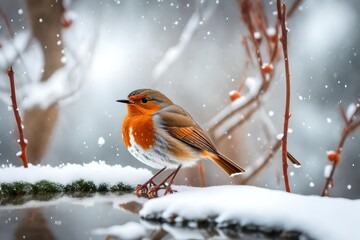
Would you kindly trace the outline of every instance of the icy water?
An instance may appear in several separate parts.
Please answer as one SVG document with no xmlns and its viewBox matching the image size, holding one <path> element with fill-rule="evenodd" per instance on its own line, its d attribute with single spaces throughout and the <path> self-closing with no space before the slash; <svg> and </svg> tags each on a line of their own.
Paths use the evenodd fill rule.
<svg viewBox="0 0 360 240">
<path fill-rule="evenodd" d="M 138 198 L 133 194 L 125 194 L 121 195 L 113 194 L 94 194 L 83 196 L 71 196 L 61 195 L 35 199 L 11 199 L 4 205 L 0 205 L 0 240 L 15 239 L 34 239 L 38 240 L 45 239 L 117 239 L 106 236 L 101 236 L 94 234 L 94 230 L 100 228 L 107 228 L 116 225 L 121 225 L 131 221 L 140 222 L 146 229 L 148 235 L 146 239 L 244 239 L 278 239 L 279 233 L 276 234 L 272 233 L 268 234 L 260 233 L 255 227 L 251 227 L 244 228 L 236 227 L 225 229 L 220 229 L 208 226 L 188 227 L 150 222 L 140 219 L 138 213 L 146 199 L 142 198 Z M 294 236 L 288 235 L 286 239 L 300 239 L 296 233 Z"/>
</svg>

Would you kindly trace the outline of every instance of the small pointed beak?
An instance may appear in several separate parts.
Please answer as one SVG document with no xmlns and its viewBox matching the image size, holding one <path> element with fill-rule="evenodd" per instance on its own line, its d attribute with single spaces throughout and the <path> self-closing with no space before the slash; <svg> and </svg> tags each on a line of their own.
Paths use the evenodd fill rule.
<svg viewBox="0 0 360 240">
<path fill-rule="evenodd" d="M 134 102 L 130 100 L 116 100 L 116 102 L 124 103 L 129 104 L 134 104 Z"/>
</svg>

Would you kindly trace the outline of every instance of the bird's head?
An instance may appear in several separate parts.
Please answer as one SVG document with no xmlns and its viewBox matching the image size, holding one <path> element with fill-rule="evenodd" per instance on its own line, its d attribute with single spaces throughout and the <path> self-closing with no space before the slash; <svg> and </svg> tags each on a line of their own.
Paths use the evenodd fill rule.
<svg viewBox="0 0 360 240">
<path fill-rule="evenodd" d="M 123 103 L 127 104 L 128 108 L 128 113 L 131 114 L 152 114 L 168 106 L 173 104 L 173 102 L 163 94 L 158 91 L 150 89 L 139 89 L 134 91 L 129 94 L 126 100 L 117 100 L 117 102 Z"/>
</svg>

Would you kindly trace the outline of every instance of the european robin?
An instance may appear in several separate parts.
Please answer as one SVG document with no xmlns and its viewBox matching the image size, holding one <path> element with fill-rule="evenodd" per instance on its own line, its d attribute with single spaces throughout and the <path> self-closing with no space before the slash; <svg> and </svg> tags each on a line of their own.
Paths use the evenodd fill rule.
<svg viewBox="0 0 360 240">
<path fill-rule="evenodd" d="M 150 197 L 156 197 L 158 189 L 165 189 L 165 194 L 173 192 L 171 186 L 177 173 L 182 166 L 187 167 L 193 165 L 200 159 L 207 159 L 211 160 L 219 166 L 231 177 L 244 172 L 244 169 L 222 154 L 217 150 L 207 135 L 186 111 L 172 102 L 168 97 L 158 91 L 150 89 L 141 89 L 133 91 L 129 94 L 126 100 L 116 100 L 119 102 L 127 104 L 128 111 L 122 126 L 122 137 L 125 145 L 130 153 L 138 160 L 154 168 L 161 170 L 150 179 L 135 190 L 137 195 L 146 194 Z M 167 168 L 175 169 L 163 182 L 157 185 L 152 180 Z M 169 184 L 165 183 L 170 179 Z"/>
</svg>

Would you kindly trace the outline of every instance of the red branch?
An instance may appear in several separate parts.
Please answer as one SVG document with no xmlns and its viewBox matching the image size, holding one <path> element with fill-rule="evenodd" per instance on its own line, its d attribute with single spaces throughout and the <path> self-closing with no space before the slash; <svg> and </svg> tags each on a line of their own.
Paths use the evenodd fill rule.
<svg viewBox="0 0 360 240">
<path fill-rule="evenodd" d="M 284 125 L 282 143 L 282 165 L 285 187 L 286 191 L 290 193 L 290 187 L 288 175 L 287 151 L 287 143 L 288 129 L 290 114 L 290 74 L 288 54 L 287 43 L 286 15 L 286 5 L 281 3 L 281 0 L 277 0 L 277 6 L 278 18 L 281 24 L 281 29 L 282 35 L 280 39 L 282 46 L 284 58 L 285 65 L 286 79 L 286 98 L 284 118 Z"/>
<path fill-rule="evenodd" d="M 8 76 L 10 81 L 11 95 L 12 106 L 14 114 L 18 129 L 20 139 L 18 140 L 21 150 L 20 154 L 19 155 L 17 154 L 19 158 L 21 158 L 24 167 L 27 168 L 28 166 L 26 151 L 27 144 L 24 137 L 22 121 L 19 113 L 17 104 L 16 95 L 15 84 L 14 77 L 14 73 L 12 67 L 9 67 L 7 71 Z"/>
<path fill-rule="evenodd" d="M 339 140 L 336 151 L 335 152 L 335 156 L 331 157 L 328 152 L 328 159 L 333 162 L 332 169 L 329 176 L 327 177 L 326 182 L 322 191 L 321 196 L 329 196 L 329 190 L 333 185 L 333 177 L 337 166 L 340 161 L 340 155 L 343 149 L 343 146 L 348 136 L 358 128 L 360 127 L 360 98 L 356 106 L 356 109 L 352 115 L 348 117 L 347 119 L 346 114 L 342 107 L 340 110 L 341 114 L 343 118 L 345 125 L 342 131 L 340 140 Z"/>
</svg>

